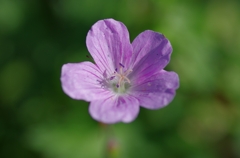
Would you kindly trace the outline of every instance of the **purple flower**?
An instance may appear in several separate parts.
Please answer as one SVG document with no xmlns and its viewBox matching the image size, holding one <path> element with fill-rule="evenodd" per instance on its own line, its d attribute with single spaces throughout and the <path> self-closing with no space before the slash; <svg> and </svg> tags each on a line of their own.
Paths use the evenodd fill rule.
<svg viewBox="0 0 240 158">
<path fill-rule="evenodd" d="M 132 43 L 130 43 L 128 30 L 124 24 L 118 21 L 111 19 L 107 19 L 96 22 L 88 33 L 86 41 L 87 47 L 96 64 L 90 62 L 70 63 L 63 65 L 62 70 L 61 79 L 63 91 L 72 98 L 91 102 L 89 107 L 89 111 L 92 117 L 97 120 L 104 123 L 129 122 L 133 121 L 137 116 L 139 112 L 140 106 L 150 109 L 156 109 L 161 108 L 169 104 L 175 96 L 175 92 L 179 85 L 179 80 L 178 75 L 174 72 L 168 72 L 162 69 L 169 63 L 172 50 L 170 42 L 162 34 L 149 30 L 145 31 L 138 35 Z"/>
</svg>

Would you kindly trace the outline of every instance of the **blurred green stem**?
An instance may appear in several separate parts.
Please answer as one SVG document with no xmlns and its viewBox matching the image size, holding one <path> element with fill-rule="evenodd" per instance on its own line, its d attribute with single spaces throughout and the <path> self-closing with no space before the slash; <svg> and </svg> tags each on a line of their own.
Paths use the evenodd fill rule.
<svg viewBox="0 0 240 158">
<path fill-rule="evenodd" d="M 119 145 L 115 137 L 113 132 L 112 127 L 111 125 L 107 125 L 107 124 L 100 123 L 100 125 L 102 128 L 105 135 L 106 141 L 105 156 L 107 158 L 119 158 Z"/>
</svg>

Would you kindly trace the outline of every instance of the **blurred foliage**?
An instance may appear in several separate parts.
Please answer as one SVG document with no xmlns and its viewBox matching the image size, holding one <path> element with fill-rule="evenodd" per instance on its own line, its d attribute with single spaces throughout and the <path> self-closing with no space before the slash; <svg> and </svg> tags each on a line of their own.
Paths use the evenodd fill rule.
<svg viewBox="0 0 240 158">
<path fill-rule="evenodd" d="M 112 152 L 111 157 L 130 158 L 134 157 L 143 158 L 157 158 L 161 157 L 172 158 L 180 157 L 189 158 L 235 158 L 240 157 L 240 31 L 240 2 L 236 0 L 222 1 L 212 0 L 208 1 L 188 0 L 97 0 L 0 0 L 0 145 L 0 158 L 7 158 L 99 158 L 107 157 L 108 152 Z M 86 60 L 87 50 L 85 44 L 86 35 L 91 26 L 97 21 L 106 18 L 113 18 L 122 22 L 128 27 L 132 40 L 141 32 L 147 29 L 162 32 L 171 42 L 174 50 L 171 61 L 166 69 L 177 72 L 180 77 L 180 87 L 174 100 L 170 105 L 162 109 L 154 111 L 141 108 L 140 116 L 133 122 L 129 124 L 119 123 L 107 128 L 93 120 L 88 113 L 88 103 L 71 99 L 62 92 L 59 78 L 62 64 L 72 62 L 80 62 Z M 108 151 L 107 145 L 112 151 Z"/>
</svg>

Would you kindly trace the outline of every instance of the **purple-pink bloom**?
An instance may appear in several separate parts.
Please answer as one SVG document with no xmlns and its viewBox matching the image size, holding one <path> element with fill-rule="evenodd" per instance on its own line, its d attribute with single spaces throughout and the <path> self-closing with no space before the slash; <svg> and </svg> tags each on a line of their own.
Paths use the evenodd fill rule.
<svg viewBox="0 0 240 158">
<path fill-rule="evenodd" d="M 172 50 L 172 46 L 166 37 L 162 34 L 149 30 L 144 31 L 137 36 L 131 44 L 129 38 L 129 34 L 126 26 L 122 23 L 113 19 L 107 19 L 98 21 L 94 24 L 89 32 L 88 31 L 86 42 L 88 50 L 96 63 L 86 62 L 64 64 L 62 68 L 61 80 L 63 91 L 72 98 L 91 102 L 89 108 L 90 115 L 95 119 L 103 123 L 130 122 L 134 120 L 138 115 L 140 106 L 150 109 L 156 109 L 161 108 L 169 104 L 174 98 L 176 89 L 179 87 L 179 76 L 174 72 L 169 72 L 162 69 L 169 63 Z"/>
</svg>

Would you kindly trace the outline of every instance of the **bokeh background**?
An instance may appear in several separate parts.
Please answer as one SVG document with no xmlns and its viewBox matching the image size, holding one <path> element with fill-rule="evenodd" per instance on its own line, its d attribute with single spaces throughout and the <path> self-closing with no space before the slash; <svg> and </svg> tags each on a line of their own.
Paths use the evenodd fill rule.
<svg viewBox="0 0 240 158">
<path fill-rule="evenodd" d="M 191 158 L 235 158 L 240 157 L 240 1 L 236 0 L 221 1 L 213 0 L 93 0 L 0 0 L 0 158 L 102 158 L 106 157 L 127 158 L 174 158 L 178 157 Z M 174 49 L 170 63 L 165 69 L 177 72 L 180 77 L 180 87 L 175 98 L 168 107 L 158 110 L 147 110 L 142 108 L 138 118 L 133 122 L 128 124 L 120 123 L 107 127 L 93 120 L 88 113 L 88 102 L 73 100 L 62 92 L 60 81 L 61 66 L 65 63 L 89 60 L 86 56 L 88 52 L 85 43 L 86 35 L 91 26 L 97 21 L 106 18 L 113 18 L 122 22 L 128 27 L 132 41 L 141 32 L 148 29 L 163 33 L 171 42 Z"/>
</svg>

